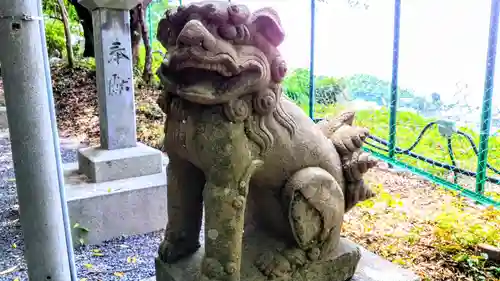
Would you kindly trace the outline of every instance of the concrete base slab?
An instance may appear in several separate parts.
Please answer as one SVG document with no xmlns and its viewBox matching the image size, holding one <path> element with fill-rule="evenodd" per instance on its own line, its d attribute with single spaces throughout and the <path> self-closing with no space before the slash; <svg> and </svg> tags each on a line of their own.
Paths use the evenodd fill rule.
<svg viewBox="0 0 500 281">
<path fill-rule="evenodd" d="M 86 177 L 78 173 L 78 163 L 71 163 L 64 166 L 66 194 L 70 219 L 73 227 L 73 239 L 74 243 L 98 244 L 104 241 L 124 235 L 133 235 L 146 233 L 164 229 L 167 217 L 167 194 L 165 165 L 159 165 L 162 170 L 156 174 L 100 183 L 90 183 Z"/>
<path fill-rule="evenodd" d="M 351 281 L 419 281 L 422 279 L 411 271 L 403 268 L 371 252 L 360 246 L 361 254 L 361 259 L 359 263 L 355 273 Z"/>
<path fill-rule="evenodd" d="M 7 129 L 8 129 L 8 120 L 7 116 L 6 107 L 0 106 L 0 130 Z"/>
<path fill-rule="evenodd" d="M 108 150 L 97 147 L 82 148 L 78 152 L 78 156 L 79 172 L 88 177 L 90 181 L 96 183 L 150 175 L 161 173 L 162 169 L 162 161 L 163 155 L 161 151 L 140 143 L 135 147 L 112 150 Z"/>
<path fill-rule="evenodd" d="M 332 256 L 331 260 L 338 262 L 337 268 L 333 271 L 326 270 L 324 275 L 308 276 L 307 271 L 297 278 L 291 280 L 339 280 L 364 281 L 418 281 L 421 279 L 412 272 L 388 261 L 370 252 L 349 240 L 342 238 L 339 249 Z M 166 264 L 158 259 L 155 260 L 156 268 L 156 276 L 143 281 L 198 281 L 201 261 L 205 250 L 202 247 L 199 251 L 190 257 L 182 260 L 175 264 Z M 265 280 L 260 273 L 249 260 L 255 258 L 252 248 L 256 249 L 271 249 L 277 242 L 272 239 L 260 236 L 257 238 L 249 236 L 245 232 L 243 261 L 242 264 L 242 275 L 241 280 L 248 281 Z M 360 255 L 361 257 L 354 272 L 349 265 L 354 261 L 358 261 Z M 315 266 L 311 266 L 314 272 L 320 267 L 326 266 L 322 263 Z"/>
</svg>

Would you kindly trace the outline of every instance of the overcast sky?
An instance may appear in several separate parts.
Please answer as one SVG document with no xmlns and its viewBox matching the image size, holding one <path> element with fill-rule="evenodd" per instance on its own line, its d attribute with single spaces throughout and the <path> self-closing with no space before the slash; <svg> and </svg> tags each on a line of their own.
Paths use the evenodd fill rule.
<svg viewBox="0 0 500 281">
<path fill-rule="evenodd" d="M 472 103 L 479 103 L 483 92 L 491 0 L 402 0 L 400 59 L 400 86 L 412 88 L 424 94 L 438 91 L 444 98 L 455 99 L 452 95 L 462 90 L 461 96 L 468 95 Z M 357 73 L 366 73 L 389 79 L 391 75 L 394 1 L 390 0 L 364 0 L 370 5 L 367 10 L 350 8 L 347 0 L 327 0 L 328 4 L 317 3 L 316 54 L 316 73 L 326 75 L 341 76 Z M 252 10 L 269 5 L 276 9 L 279 13 L 286 32 L 286 38 L 281 49 L 291 68 L 309 66 L 310 4 L 308 0 L 234 0 L 231 2 L 247 4 Z M 495 105 L 500 103 L 500 94 L 496 94 Z M 495 78 L 496 84 L 500 88 L 500 78 Z M 468 90 L 464 93 L 464 85 L 468 85 Z M 184 0 L 183 3 L 192 2 Z"/>
</svg>

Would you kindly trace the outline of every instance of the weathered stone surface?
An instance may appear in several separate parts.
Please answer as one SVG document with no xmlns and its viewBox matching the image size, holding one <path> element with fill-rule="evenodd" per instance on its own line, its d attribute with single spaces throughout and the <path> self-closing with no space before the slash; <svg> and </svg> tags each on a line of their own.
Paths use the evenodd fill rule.
<svg viewBox="0 0 500 281">
<path fill-rule="evenodd" d="M 129 9 L 135 6 L 138 2 L 134 1 L 132 7 L 123 10 L 111 9 L 97 9 L 92 12 L 95 52 L 96 74 L 96 85 L 98 94 L 100 135 L 100 144 L 102 148 L 112 150 L 136 146 L 137 137 L 136 132 L 136 121 L 134 95 L 134 87 L 132 57 L 130 28 Z M 128 1 L 109 1 L 118 4 Z"/>
<path fill-rule="evenodd" d="M 477 246 L 477 247 L 480 252 L 483 253 L 487 254 L 489 259 L 495 261 L 500 262 L 500 248 L 492 245 L 482 243 Z"/>
<path fill-rule="evenodd" d="M 277 277 L 296 280 L 343 280 L 352 276 L 357 261 L 352 251 L 345 248 L 340 236 L 344 214 L 359 202 L 375 196 L 363 181 L 363 174 L 376 164 L 374 159 L 360 148 L 369 131 L 353 125 L 354 113 L 348 112 L 315 124 L 301 108 L 285 97 L 281 84 L 287 70 L 286 64 L 278 49 L 285 36 L 278 13 L 270 7 L 251 12 L 246 6 L 220 1 L 203 1 L 169 11 L 159 23 L 158 39 L 168 51 L 169 59 L 165 61 L 157 72 L 164 86 L 163 94 L 158 98 L 158 104 L 166 114 L 164 146 L 170 160 L 168 171 L 168 223 L 165 238 L 160 245 L 159 260 L 170 264 L 198 250 L 203 207 L 205 211 L 205 255 L 199 281 L 233 281 L 260 280 Z M 249 241 L 243 242 L 243 232 L 249 240 L 248 227 L 264 235 L 281 238 L 267 245 L 261 240 L 253 247 Z M 276 254 L 275 250 L 280 245 L 287 245 Z"/>
<path fill-rule="evenodd" d="M 360 258 L 360 251 L 357 245 L 346 239 L 341 239 L 340 244 L 334 253 L 325 260 L 308 264 L 303 268 L 298 270 L 293 277 L 288 281 L 344 281 L 348 279 L 353 275 Z M 264 250 L 279 247 L 276 249 L 284 249 L 283 244 L 276 240 L 263 235 L 246 234 L 244 240 L 241 276 L 241 280 L 250 281 L 266 281 L 269 279 L 259 271 L 253 262 Z M 197 281 L 200 275 L 200 266 L 204 252 L 203 247 L 191 257 L 182 260 L 175 264 L 166 264 L 158 258 L 155 260 L 156 266 L 156 281 Z"/>
<path fill-rule="evenodd" d="M 150 175 L 161 173 L 162 169 L 162 160 L 163 154 L 158 150 L 140 143 L 136 146 L 122 149 L 108 150 L 97 147 L 81 148 L 78 153 L 79 172 L 88 177 L 91 182 L 96 183 Z"/>
<path fill-rule="evenodd" d="M 418 281 L 421 279 L 412 272 L 388 261 L 356 244 L 346 239 L 341 239 L 341 246 L 332 257 L 334 259 L 344 253 L 344 256 L 336 259 L 339 263 L 330 266 L 320 265 L 320 269 L 325 269 L 330 272 L 335 272 L 335 269 L 339 269 L 350 270 L 353 263 L 360 259 L 351 281 Z M 159 258 L 155 259 L 157 276 L 144 281 L 195 281 L 199 275 L 200 265 L 204 252 L 203 248 L 190 257 L 183 259 L 177 263 L 169 265 L 164 263 Z M 258 270 L 252 264 L 247 262 L 249 256 L 255 256 L 247 243 L 248 238 L 245 242 L 242 272 L 242 280 L 249 281 L 263 281 L 262 276 Z M 321 276 L 308 276 L 304 279 L 294 279 L 292 280 L 316 281 L 325 280 L 329 281 L 342 280 L 347 280 L 341 275 L 328 279 Z M 275 245 L 275 241 L 271 239 L 264 239 L 260 238 L 255 240 L 265 246 L 270 245 L 271 247 Z M 311 273 L 315 274 L 319 271 L 314 269 Z M 259 245 L 252 245 L 259 247 Z"/>
<path fill-rule="evenodd" d="M 98 244 L 104 241 L 124 235 L 132 235 L 148 233 L 162 229 L 164 225 L 164 218 L 167 208 L 166 204 L 167 194 L 165 165 L 160 173 L 100 183 L 89 183 L 86 177 L 79 174 L 77 163 L 64 164 L 66 196 L 71 225 L 78 223 L 81 227 L 72 228 L 73 242 L 78 245 L 81 238 L 85 244 Z"/>
<path fill-rule="evenodd" d="M 359 263 L 356 272 L 350 281 L 419 281 L 422 279 L 411 271 L 403 268 L 395 264 L 390 262 L 375 254 L 367 250 L 362 247 L 359 247 L 361 251 L 361 259 Z"/>
</svg>

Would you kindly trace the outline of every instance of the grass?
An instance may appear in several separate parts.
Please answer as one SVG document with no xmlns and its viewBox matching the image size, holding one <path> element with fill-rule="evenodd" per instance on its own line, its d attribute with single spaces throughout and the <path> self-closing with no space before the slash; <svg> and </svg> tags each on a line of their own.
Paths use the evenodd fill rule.
<svg viewBox="0 0 500 281">
<path fill-rule="evenodd" d="M 409 148 L 416 140 L 418 135 L 428 123 L 437 119 L 427 118 L 413 112 L 400 111 L 397 115 L 396 124 L 396 145 L 403 149 Z M 446 164 L 452 164 L 447 148 L 447 138 L 440 133 L 437 124 L 428 129 L 418 144 L 412 151 L 418 154 Z M 356 125 L 370 129 L 371 134 L 387 140 L 389 135 L 389 118 L 390 114 L 387 109 L 383 108 L 378 110 L 362 110 L 356 111 Z M 469 142 L 465 137 L 454 133 L 451 138 L 454 155 L 457 166 L 463 169 L 476 172 L 478 159 Z M 431 173 L 436 176 L 451 180 L 449 171 L 421 161 L 406 155 L 397 155 L 397 159 L 410 165 L 424 170 Z M 489 138 L 488 149 L 488 163 L 492 166 L 500 170 L 500 136 L 496 135 Z M 318 116 L 334 115 L 346 108 L 339 107 L 333 107 L 318 106 L 317 112 Z M 466 127 L 459 127 L 457 129 L 469 135 L 478 147 L 479 142 L 479 135 L 471 129 Z M 473 185 L 473 181 L 464 179 L 460 184 L 469 187 Z M 491 177 L 500 177 L 488 169 L 487 175 Z M 493 193 L 489 196 L 498 196 L 498 194 Z M 374 150 L 385 154 L 385 152 L 375 149 Z"/>
</svg>

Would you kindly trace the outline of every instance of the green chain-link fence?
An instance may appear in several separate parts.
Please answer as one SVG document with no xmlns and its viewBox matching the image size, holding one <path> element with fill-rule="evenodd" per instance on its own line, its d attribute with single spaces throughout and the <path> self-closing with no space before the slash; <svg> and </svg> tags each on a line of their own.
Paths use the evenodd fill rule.
<svg viewBox="0 0 500 281">
<path fill-rule="evenodd" d="M 418 10 L 423 16 L 434 13 L 458 13 L 432 1 L 420 1 L 421 7 L 399 1 L 362 1 L 364 5 L 357 5 L 358 1 L 330 0 L 325 3 L 310 3 L 304 0 L 304 6 L 297 10 L 307 33 L 307 37 L 291 36 L 295 41 L 287 45 L 307 46 L 307 49 L 297 47 L 297 57 L 314 57 L 309 69 L 315 69 L 313 91 L 314 97 L 310 99 L 311 73 L 307 68 L 297 68 L 290 70 L 284 83 L 287 95 L 316 119 L 345 110 L 356 110 L 356 124 L 371 129 L 371 135 L 364 148 L 396 168 L 403 168 L 427 178 L 436 183 L 484 204 L 500 207 L 500 100 L 494 93 L 493 88 L 498 18 L 498 1 L 492 1 L 492 6 L 478 4 L 476 13 L 485 18 L 491 17 L 490 23 L 483 21 L 481 28 L 484 32 L 479 45 L 484 47 L 482 52 L 470 52 L 471 47 L 455 47 L 463 52 L 456 51 L 451 55 L 441 48 L 439 52 L 432 48 L 412 51 L 412 40 L 422 40 L 437 45 L 430 31 L 434 28 L 431 23 L 425 29 L 420 23 L 413 26 L 403 18 Z M 148 12 L 148 16 L 152 37 L 156 38 L 156 27 L 167 6 L 178 6 L 180 1 L 163 1 L 153 1 Z M 466 77 L 459 82 L 441 78 L 448 73 L 440 73 L 438 65 L 456 63 L 454 67 L 466 70 L 470 68 L 479 69 L 480 75 Z M 439 83 L 428 83 L 432 85 L 445 85 L 445 90 L 418 90 L 403 86 L 408 72 L 425 77 L 425 81 L 444 80 Z M 473 37 L 480 30 L 456 28 L 462 32 L 451 33 L 445 30 L 449 41 L 458 42 L 467 35 Z M 420 68 L 419 59 L 412 58 L 416 53 L 422 61 L 431 60 L 437 67 L 415 71 Z M 474 21 L 472 17 L 456 16 L 455 20 L 463 22 Z M 154 39 L 154 50 L 164 50 Z M 287 60 L 296 55 L 287 52 Z M 315 13 L 303 13 L 308 8 Z M 336 73 L 322 76 L 316 73 Z M 273 7 L 273 3 L 259 2 Z M 331 26 L 323 27 L 331 19 Z M 488 60 L 485 65 L 486 47 Z M 412 33 L 406 38 L 404 32 Z M 312 30 L 316 31 L 311 41 Z M 465 60 L 470 64 L 458 63 Z M 236 1 L 245 4 L 250 1 Z M 464 59 L 467 55 L 474 59 Z"/>
<path fill-rule="evenodd" d="M 428 3 L 413 4 L 397 1 L 372 1 L 373 8 L 386 9 L 393 12 L 393 20 L 384 24 L 383 13 L 366 13 L 364 21 L 366 31 L 356 27 L 352 28 L 358 37 L 373 38 L 375 32 L 391 40 L 381 48 L 357 60 L 370 60 L 374 57 L 392 57 L 392 63 L 388 58 L 384 66 L 392 66 L 387 71 L 386 79 L 374 75 L 369 63 L 359 63 L 353 74 L 343 76 L 330 83 L 328 77 L 315 78 L 314 118 L 319 118 L 350 108 L 357 112 L 357 124 L 371 129 L 371 135 L 364 148 L 396 168 L 403 168 L 411 171 L 483 204 L 500 207 L 500 99 L 494 93 L 494 75 L 498 19 L 498 1 L 492 1 L 492 5 L 478 5 L 464 17 L 464 11 L 455 12 L 433 1 L 420 1 Z M 448 42 L 456 42 L 455 50 L 439 48 L 440 41 L 432 43 L 434 47 L 416 51 L 411 49 L 413 44 L 423 46 L 415 41 L 430 42 L 439 31 L 439 27 L 432 24 L 427 25 L 414 21 L 415 26 L 420 23 L 419 29 L 411 29 L 412 19 L 404 21 L 404 16 L 416 18 L 415 14 L 420 12 L 422 17 L 431 15 L 435 9 L 442 13 L 451 13 L 457 25 L 469 26 L 468 30 L 457 27 L 461 32 L 446 35 Z M 436 60 L 430 68 L 418 71 L 422 77 L 427 77 L 432 84 L 441 86 L 443 92 L 421 91 L 404 87 L 400 81 L 408 81 L 405 70 L 416 73 L 415 69 L 422 68 L 431 57 Z M 367 45 L 360 48 L 351 47 L 351 51 L 342 55 L 352 57 L 354 65 L 356 50 L 368 52 L 383 44 L 366 40 Z M 478 70 L 479 75 L 471 74 L 458 83 L 446 77 L 459 72 L 472 73 L 468 68 Z M 366 27 L 366 24 L 386 28 L 386 35 Z M 490 22 L 484 21 L 471 28 L 479 14 L 485 19 L 491 17 Z M 459 45 L 467 37 L 480 39 L 476 43 L 468 42 L 465 47 Z M 351 21 L 343 26 L 355 26 L 360 17 L 353 16 Z M 452 73 L 443 73 L 443 69 L 460 68 Z M 320 37 L 318 32 L 317 45 L 329 40 Z M 324 54 L 317 54 L 317 60 L 324 60 Z M 418 60 L 408 57 L 418 53 Z M 479 28 L 484 31 L 481 37 L 474 35 L 481 32 Z M 342 16 L 332 12 L 330 17 Z M 439 65 L 446 63 L 452 64 L 445 67 Z M 462 64 L 463 59 L 471 64 Z M 405 36 L 404 31 L 413 32 Z M 386 51 L 393 51 L 389 56 Z M 436 83 L 431 80 L 441 80 Z M 331 64 L 335 67 L 334 59 Z"/>
</svg>

